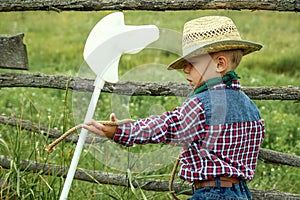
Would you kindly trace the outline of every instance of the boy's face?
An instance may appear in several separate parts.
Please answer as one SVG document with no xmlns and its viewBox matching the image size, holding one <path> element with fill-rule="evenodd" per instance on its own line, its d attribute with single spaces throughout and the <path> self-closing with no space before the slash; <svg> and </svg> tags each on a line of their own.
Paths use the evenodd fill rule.
<svg viewBox="0 0 300 200">
<path fill-rule="evenodd" d="M 187 76 L 186 78 L 191 86 L 195 89 L 202 85 L 206 80 L 216 77 L 220 77 L 220 74 L 216 72 L 216 64 L 213 59 L 209 54 L 198 56 L 188 58 L 186 63 L 183 69 L 183 71 Z"/>
</svg>

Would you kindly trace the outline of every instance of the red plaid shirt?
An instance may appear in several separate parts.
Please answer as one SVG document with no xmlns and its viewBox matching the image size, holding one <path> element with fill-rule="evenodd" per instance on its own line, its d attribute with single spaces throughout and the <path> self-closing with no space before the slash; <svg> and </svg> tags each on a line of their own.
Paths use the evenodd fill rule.
<svg viewBox="0 0 300 200">
<path fill-rule="evenodd" d="M 172 111 L 166 112 L 159 116 L 154 116 L 118 126 L 117 130 L 114 137 L 114 142 L 127 146 L 131 146 L 134 144 L 159 143 L 182 145 L 183 149 L 180 158 L 181 167 L 179 173 L 179 177 L 188 181 L 212 179 L 218 176 L 237 177 L 244 179 L 251 180 L 254 174 L 260 145 L 264 137 L 265 132 L 264 127 L 264 122 L 262 119 L 255 121 L 215 125 L 210 125 L 206 124 L 206 115 L 204 107 L 201 101 L 195 96 L 186 99 L 182 106 L 176 108 Z M 238 81 L 234 81 L 230 88 L 236 90 L 240 90 L 240 85 Z M 219 84 L 211 89 L 226 88 L 225 84 Z M 208 137 L 208 133 L 214 135 L 218 135 L 218 137 Z"/>
</svg>

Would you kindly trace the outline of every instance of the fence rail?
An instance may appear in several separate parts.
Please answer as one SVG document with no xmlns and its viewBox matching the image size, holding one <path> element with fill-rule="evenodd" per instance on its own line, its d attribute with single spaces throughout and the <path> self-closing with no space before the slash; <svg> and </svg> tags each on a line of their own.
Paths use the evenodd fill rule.
<svg viewBox="0 0 300 200">
<path fill-rule="evenodd" d="M 77 168 L 76 173 L 75 171 L 74 179 L 96 183 L 101 184 L 108 184 L 122 186 L 129 186 L 128 179 L 126 174 L 114 174 L 110 173 L 92 170 Z M 46 163 L 41 163 L 33 161 L 27 160 L 21 160 L 18 164 L 21 170 L 24 171 L 37 173 L 45 175 L 52 175 L 60 177 L 65 177 L 68 170 L 68 168 L 63 166 Z M 131 183 L 134 187 L 138 187 L 145 190 L 152 191 L 160 192 L 169 191 L 168 186 L 169 182 L 164 180 L 142 179 L 137 178 L 132 178 Z M 274 200 L 279 199 L 277 200 L 288 199 L 292 200 L 300 199 L 300 194 L 294 194 L 281 192 L 274 190 L 255 190 L 251 189 L 253 199 Z M 173 190 L 177 193 L 192 195 L 191 185 L 186 183 L 182 184 L 181 182 L 175 182 L 173 186 Z M 11 163 L 15 161 L 8 157 L 0 155 L 0 166 L 6 169 L 10 169 Z"/>
<path fill-rule="evenodd" d="M 244 9 L 255 10 L 268 10 L 287 11 L 298 12 L 300 9 L 300 1 L 298 0 L 251 0 L 252 1 L 244 0 L 235 1 L 237 0 L 204 0 L 200 1 L 192 0 L 151 0 L 153 1 L 145 0 L 108 0 L 104 1 L 94 0 L 63 0 L 59 1 L 55 0 L 44 1 L 36 0 L 29 0 L 25 1 L 21 0 L 2 0 L 0 3 L 0 11 L 4 12 L 11 11 L 20 11 L 43 10 L 53 10 L 58 12 L 71 10 L 80 11 L 88 11 L 111 10 L 151 10 L 155 11 L 176 10 L 188 10 L 211 9 L 225 9 L 240 10 Z"/>
<path fill-rule="evenodd" d="M 30 131 L 48 136 L 48 138 L 56 138 L 60 137 L 63 133 L 60 131 L 56 129 L 52 129 L 46 126 L 44 126 L 40 124 L 33 123 L 27 120 L 22 120 L 5 116 L 0 116 L 0 124 L 4 124 L 12 126 L 16 126 L 21 129 L 24 130 Z M 267 149 L 261 148 L 259 154 L 259 159 L 263 160 L 264 162 L 278 164 L 286 165 L 294 167 L 299 167 L 300 169 L 300 156 L 293 155 L 286 153 L 279 152 Z M 103 139 L 92 137 L 87 137 L 85 143 L 89 144 L 92 143 L 101 143 L 106 141 L 107 140 Z M 76 144 L 78 139 L 78 135 L 71 135 L 67 137 L 65 141 L 68 142 L 74 143 Z"/>
<path fill-rule="evenodd" d="M 60 89 L 65 90 L 67 86 L 69 90 L 92 92 L 94 80 L 75 77 L 71 77 L 60 75 L 51 75 L 36 73 L 0 73 L 0 88 L 9 87 L 23 87 L 46 88 Z M 187 83 L 167 82 L 162 83 L 158 82 L 130 82 L 121 82 L 114 84 L 106 83 L 102 91 L 103 92 L 134 96 L 187 96 L 191 90 L 191 88 Z M 289 86 L 285 87 L 243 87 L 242 90 L 251 98 L 257 100 L 291 100 L 300 101 L 300 86 Z"/>
</svg>

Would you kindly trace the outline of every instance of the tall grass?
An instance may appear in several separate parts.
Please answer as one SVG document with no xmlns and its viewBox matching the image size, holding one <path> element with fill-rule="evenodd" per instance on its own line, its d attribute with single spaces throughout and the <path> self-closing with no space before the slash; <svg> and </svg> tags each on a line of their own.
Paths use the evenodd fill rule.
<svg viewBox="0 0 300 200">
<path fill-rule="evenodd" d="M 193 11 L 163 12 L 135 11 L 125 12 L 125 23 L 130 24 L 154 24 L 162 28 L 170 29 L 181 32 L 183 24 L 188 20 L 206 15 L 223 15 L 231 17 L 237 25 L 243 38 L 261 43 L 265 46 L 261 51 L 245 57 L 237 72 L 242 77 L 241 81 L 244 86 L 275 86 L 300 85 L 299 75 L 300 67 L 297 63 L 297 59 L 300 48 L 299 44 L 300 20 L 298 13 L 255 11 L 221 11 Z M 61 13 L 47 12 L 16 12 L 12 13 L 0 13 L 0 34 L 12 34 L 24 31 L 29 59 L 29 72 L 39 72 L 48 74 L 81 75 L 84 62 L 82 56 L 85 41 L 90 31 L 97 21 L 110 12 L 65 12 Z M 1 187 L 1 199 L 58 199 L 64 179 L 53 176 L 48 176 L 20 171 L 20 161 L 24 159 L 69 166 L 75 146 L 64 142 L 58 145 L 54 153 L 48 154 L 42 148 L 51 142 L 48 138 L 27 130 L 0 124 L 0 153 L 12 157 L 11 169 L 7 170 L 1 169 L 0 177 L 4 182 L 5 187 Z M 89 100 L 89 94 L 49 89 L 19 88 L 2 88 L 0 103 L 1 114 L 31 121 L 50 128 L 56 128 L 62 131 L 66 130 L 82 119 L 85 114 L 85 105 Z M 256 101 L 266 122 L 267 135 L 262 147 L 280 151 L 300 155 L 299 128 L 299 120 L 300 108 L 298 103 L 279 101 Z M 145 192 L 138 189 L 128 188 L 74 181 L 68 199 L 169 199 L 168 193 Z M 259 189 L 275 189 L 287 192 L 300 193 L 299 187 L 300 181 L 300 170 L 286 166 L 266 164 L 259 161 L 257 171 L 254 179 L 250 184 L 250 188 Z M 120 62 L 120 77 L 125 79 L 128 73 L 133 78 L 152 81 L 152 78 L 162 74 L 144 68 L 137 68 L 137 66 L 154 62 L 166 65 L 177 56 L 165 52 L 159 53 L 147 50 L 135 55 L 124 55 Z M 146 117 L 179 105 L 182 100 L 175 97 L 131 97 L 125 106 L 129 107 L 129 113 L 132 118 Z M 106 172 L 119 172 L 101 160 L 97 159 L 93 155 L 93 150 L 87 146 L 84 150 L 78 167 L 99 170 Z M 107 119 L 114 106 L 110 104 L 114 95 L 108 94 L 101 94 L 95 117 L 99 119 Z M 127 175 L 143 177 L 151 176 L 166 179 L 165 175 L 170 173 L 172 168 L 171 164 L 154 172 L 144 171 Z M 129 152 L 149 152 L 160 147 L 135 147 L 131 149 L 123 148 Z M 124 160 L 124 165 L 131 164 L 132 160 L 129 156 Z M 179 77 L 164 75 L 169 78 L 178 81 Z M 137 69 L 144 69 L 137 70 L 138 76 L 131 75 Z M 0 72 L 12 71 L 2 69 Z M 113 158 L 106 155 L 108 160 Z M 73 100 L 78 97 L 78 102 Z"/>
</svg>

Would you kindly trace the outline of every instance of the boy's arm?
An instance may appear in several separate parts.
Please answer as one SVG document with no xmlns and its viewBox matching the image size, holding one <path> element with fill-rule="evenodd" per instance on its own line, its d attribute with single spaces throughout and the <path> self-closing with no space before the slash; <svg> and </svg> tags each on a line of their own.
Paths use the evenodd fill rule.
<svg viewBox="0 0 300 200">
<path fill-rule="evenodd" d="M 83 128 L 94 133 L 94 134 L 112 139 L 117 143 L 127 146 L 130 146 L 134 144 L 159 143 L 164 143 L 180 145 L 188 144 L 194 140 L 198 140 L 203 137 L 203 133 L 205 122 L 205 115 L 203 107 L 198 98 L 190 98 L 184 102 L 182 107 L 176 108 L 170 112 L 166 112 L 160 116 L 154 116 L 147 118 L 137 120 L 133 122 L 117 126 L 108 126 L 100 124 L 95 121 L 91 122 L 91 126 L 83 125 Z M 111 114 L 110 121 L 115 121 L 116 119 L 114 114 Z"/>
<path fill-rule="evenodd" d="M 203 105 L 197 97 L 189 98 L 183 103 L 182 107 L 175 108 L 173 111 L 169 111 L 164 113 L 160 116 L 154 116 L 147 118 L 136 120 L 135 122 L 123 124 L 118 126 L 115 134 L 113 140 L 117 143 L 127 146 L 131 146 L 134 144 L 159 143 L 162 143 L 178 145 L 183 145 L 188 144 L 195 140 L 198 140 L 204 136 L 205 132 L 205 114 Z"/>
</svg>

